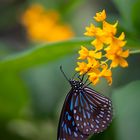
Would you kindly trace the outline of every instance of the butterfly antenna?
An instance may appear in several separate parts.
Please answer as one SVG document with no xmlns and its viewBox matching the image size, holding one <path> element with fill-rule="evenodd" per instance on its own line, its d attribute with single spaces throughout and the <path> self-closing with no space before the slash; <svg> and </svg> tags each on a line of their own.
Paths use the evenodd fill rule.
<svg viewBox="0 0 140 140">
<path fill-rule="evenodd" d="M 60 67 L 60 69 L 61 71 L 67 81 L 70 82 L 70 81 L 64 72 L 62 68 L 62 64 Z"/>
<path fill-rule="evenodd" d="M 81 80 L 82 82 L 85 76 L 91 69 L 91 67 L 86 71 L 88 72 L 85 72 L 82 76 Z M 86 81 L 87 83 L 87 80 Z"/>
<path fill-rule="evenodd" d="M 75 76 L 78 72 L 74 73 L 74 74 L 72 78 L 73 80 Z"/>
</svg>

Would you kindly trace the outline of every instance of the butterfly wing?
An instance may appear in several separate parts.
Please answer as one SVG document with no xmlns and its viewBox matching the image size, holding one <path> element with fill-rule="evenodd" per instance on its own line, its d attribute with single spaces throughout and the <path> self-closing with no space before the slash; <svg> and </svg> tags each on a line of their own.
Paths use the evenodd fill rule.
<svg viewBox="0 0 140 140">
<path fill-rule="evenodd" d="M 84 89 L 80 91 L 79 95 L 77 96 L 78 106 L 75 105 L 74 108 L 74 119 L 79 130 L 84 134 L 98 133 L 101 132 L 106 129 L 110 122 L 111 122 L 112 118 L 112 106 L 111 101 L 109 98 L 105 97 L 102 95 L 98 93 L 94 90 L 88 87 L 85 87 Z"/>
<path fill-rule="evenodd" d="M 78 94 L 72 92 L 74 91 L 72 89 L 68 94 L 65 100 L 61 114 L 58 128 L 57 140 L 87 140 L 85 139 L 89 136 L 88 135 L 81 133 L 78 128 L 76 124 L 73 116 L 74 107 L 76 100 L 76 96 L 77 98 Z"/>
</svg>

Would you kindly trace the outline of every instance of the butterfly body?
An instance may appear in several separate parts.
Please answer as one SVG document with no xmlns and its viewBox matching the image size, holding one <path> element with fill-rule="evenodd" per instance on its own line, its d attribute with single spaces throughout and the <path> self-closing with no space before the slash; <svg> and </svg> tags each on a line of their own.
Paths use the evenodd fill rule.
<svg viewBox="0 0 140 140">
<path fill-rule="evenodd" d="M 94 90 L 82 83 L 82 80 L 77 80 L 71 79 L 73 80 L 69 80 L 70 86 L 71 84 L 71 89 L 66 98 L 63 107 L 60 118 L 58 129 L 57 140 L 85 140 L 89 137 L 88 136 L 92 134 L 101 132 L 107 128 L 112 119 L 112 107 L 110 99 L 109 99 L 98 93 Z"/>
</svg>

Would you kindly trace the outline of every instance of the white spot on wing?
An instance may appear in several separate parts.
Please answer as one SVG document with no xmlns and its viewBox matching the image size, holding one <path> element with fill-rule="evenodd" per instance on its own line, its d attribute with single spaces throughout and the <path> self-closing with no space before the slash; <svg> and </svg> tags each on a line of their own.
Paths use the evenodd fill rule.
<svg viewBox="0 0 140 140">
<path fill-rule="evenodd" d="M 94 128 L 93 124 L 91 124 L 91 128 Z"/>
<path fill-rule="evenodd" d="M 79 120 L 79 116 L 78 117 L 77 115 L 76 120 Z"/>
<path fill-rule="evenodd" d="M 86 123 L 84 121 L 84 126 L 86 126 Z"/>
</svg>

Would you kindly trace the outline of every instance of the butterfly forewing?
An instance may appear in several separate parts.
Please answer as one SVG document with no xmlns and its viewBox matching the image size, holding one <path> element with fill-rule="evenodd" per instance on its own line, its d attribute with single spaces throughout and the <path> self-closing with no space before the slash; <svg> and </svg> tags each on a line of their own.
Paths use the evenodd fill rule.
<svg viewBox="0 0 140 140">
<path fill-rule="evenodd" d="M 58 131 L 57 140 L 87 140 L 85 139 L 89 136 L 88 135 L 81 133 L 78 128 L 75 122 L 73 115 L 74 109 L 74 105 L 75 105 L 77 101 L 76 102 L 76 98 L 78 94 L 74 94 L 72 90 L 71 90 L 67 96 L 65 100 L 61 114 L 60 120 L 59 123 Z"/>
<path fill-rule="evenodd" d="M 107 128 L 112 119 L 112 107 L 110 99 L 107 98 L 101 95 L 92 89 L 88 87 L 84 87 L 79 93 L 78 97 L 77 95 L 78 106 L 74 106 L 74 119 L 79 130 L 84 134 L 98 133 L 102 131 Z"/>
</svg>

